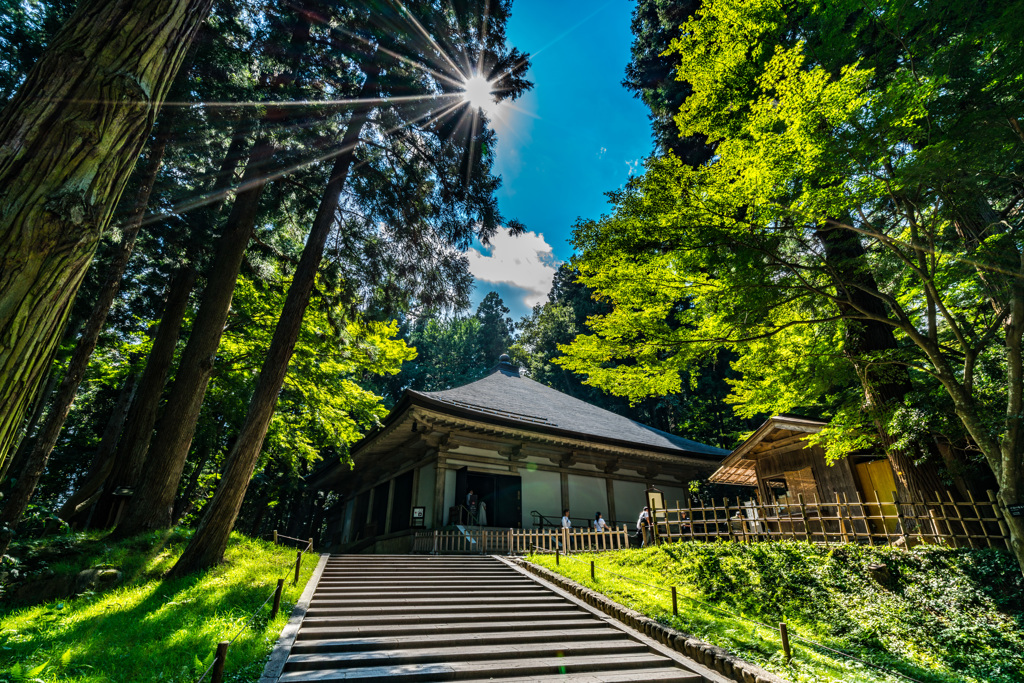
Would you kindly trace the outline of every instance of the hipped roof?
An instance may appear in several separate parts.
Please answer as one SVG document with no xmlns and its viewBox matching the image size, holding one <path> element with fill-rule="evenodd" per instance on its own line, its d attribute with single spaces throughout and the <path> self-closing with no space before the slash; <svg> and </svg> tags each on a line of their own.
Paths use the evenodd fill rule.
<svg viewBox="0 0 1024 683">
<path fill-rule="evenodd" d="M 408 397 L 412 402 L 446 406 L 467 416 L 493 420 L 541 432 L 580 436 L 605 442 L 609 441 L 637 448 L 647 448 L 682 454 L 710 456 L 716 461 L 728 454 L 727 450 L 694 441 L 653 428 L 563 393 L 520 375 L 516 367 L 501 362 L 487 377 L 463 386 L 438 392 L 407 391 Z"/>
</svg>

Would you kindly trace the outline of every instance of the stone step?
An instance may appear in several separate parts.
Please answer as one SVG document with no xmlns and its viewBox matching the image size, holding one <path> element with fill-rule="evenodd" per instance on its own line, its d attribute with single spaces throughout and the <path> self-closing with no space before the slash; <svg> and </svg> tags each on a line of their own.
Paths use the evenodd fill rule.
<svg viewBox="0 0 1024 683">
<path fill-rule="evenodd" d="M 535 658 L 529 659 L 503 659 L 467 662 L 457 662 L 371 667 L 351 669 L 327 669 L 312 671 L 285 671 L 278 680 L 282 683 L 302 682 L 363 681 L 400 681 L 404 682 L 464 680 L 515 676 L 520 678 L 533 676 L 646 669 L 661 669 L 671 665 L 671 659 L 644 653 L 620 655 L 616 654 Z M 689 681 L 699 681 L 701 677 L 694 675 Z"/>
<path fill-rule="evenodd" d="M 422 634 L 393 635 L 374 637 L 330 638 L 318 640 L 299 640 L 292 648 L 292 654 L 302 654 L 316 652 L 351 652 L 382 649 L 421 648 L 446 643 L 458 643 L 462 645 L 490 645 L 538 642 L 602 642 L 626 638 L 626 634 L 617 629 L 604 626 L 593 626 L 586 628 L 544 628 L 539 626 L 525 631 L 509 631 L 449 633 L 426 632 Z"/>
<path fill-rule="evenodd" d="M 654 669 L 648 669 L 636 671 L 602 672 L 591 672 L 568 674 L 560 674 L 521 677 L 501 678 L 502 683 L 637 683 L 644 683 L 648 681 L 662 681 L 672 683 L 699 683 L 703 677 L 680 668 L 669 667 Z M 482 683 L 497 680 L 493 678 L 482 678 L 478 679 L 462 679 L 462 683 Z"/>
<path fill-rule="evenodd" d="M 324 580 L 319 583 L 318 590 L 363 590 L 367 591 L 386 590 L 393 591 L 418 588 L 423 589 L 433 588 L 442 589 L 460 589 L 465 588 L 486 589 L 497 591 L 507 588 L 524 587 L 537 587 L 537 583 L 527 580 L 506 579 L 473 581 L 459 578 L 446 577 L 434 579 L 400 580 L 388 581 L 383 580 L 357 581 Z"/>
<path fill-rule="evenodd" d="M 514 605 L 490 607 L 476 611 L 465 610 L 454 612 L 448 609 L 425 610 L 420 608 L 415 614 L 406 609 L 391 611 L 365 611 L 357 614 L 348 609 L 333 607 L 310 607 L 306 612 L 306 617 L 311 622 L 323 617 L 329 617 L 336 622 L 367 622 L 367 614 L 373 614 L 374 621 L 378 624 L 405 624 L 416 620 L 426 623 L 439 624 L 465 622 L 494 622 L 504 620 L 537 620 L 537 618 L 552 617 L 568 614 L 586 614 L 587 612 L 569 602 L 564 602 L 559 605 L 546 606 L 542 609 L 521 610 Z"/>
<path fill-rule="evenodd" d="M 590 615 L 582 612 L 570 617 L 553 619 L 546 615 L 539 619 L 516 621 L 501 620 L 490 622 L 381 624 L 376 623 L 368 624 L 363 620 L 356 623 L 349 621 L 342 626 L 333 625 L 331 619 L 324 619 L 317 622 L 304 621 L 297 634 L 297 641 L 328 639 L 344 636 L 355 638 L 406 636 L 417 637 L 427 635 L 448 636 L 455 640 L 460 639 L 466 634 L 474 634 L 529 632 L 544 628 L 555 629 L 592 630 L 602 624 Z"/>
<path fill-rule="evenodd" d="M 432 589 L 428 587 L 422 588 L 383 590 L 369 590 L 362 587 L 354 587 L 349 589 L 335 588 L 321 588 L 316 591 L 316 597 L 329 597 L 333 599 L 350 599 L 378 598 L 392 594 L 412 598 L 435 596 L 455 598 L 468 595 L 477 596 L 490 596 L 496 594 L 504 596 L 517 595 L 550 595 L 551 593 L 540 586 L 534 584 L 519 586 L 506 586 L 496 589 L 474 586 L 468 586 L 461 588 Z"/>
<path fill-rule="evenodd" d="M 461 594 L 455 594 L 448 596 L 438 596 L 428 595 L 413 597 L 401 594 L 390 596 L 380 596 L 374 599 L 332 596 L 314 597 L 311 602 L 312 607 L 348 606 L 355 610 L 370 608 L 374 609 L 385 607 L 411 606 L 428 608 L 433 607 L 441 607 L 453 610 L 484 603 L 490 606 L 527 605 L 566 604 L 565 600 L 558 595 L 533 594 L 505 596 Z"/>
<path fill-rule="evenodd" d="M 545 642 L 519 644 L 435 646 L 425 648 L 323 653 L 294 654 L 289 657 L 284 669 L 286 671 L 371 667 L 384 665 L 399 666 L 418 664 L 470 662 L 499 659 L 548 658 L 567 656 L 579 657 L 603 655 L 632 655 L 649 653 L 648 648 L 640 643 L 625 638 L 611 643 Z"/>
</svg>

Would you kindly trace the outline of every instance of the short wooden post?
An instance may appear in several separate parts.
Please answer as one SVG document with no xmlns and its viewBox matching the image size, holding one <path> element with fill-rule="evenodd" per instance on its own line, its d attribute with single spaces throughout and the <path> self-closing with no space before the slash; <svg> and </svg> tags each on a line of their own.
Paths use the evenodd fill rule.
<svg viewBox="0 0 1024 683">
<path fill-rule="evenodd" d="M 313 548 L 313 539 L 311 536 L 308 540 L 308 545 L 306 550 L 307 552 L 311 552 Z"/>
<path fill-rule="evenodd" d="M 590 562 L 590 568 L 591 580 L 596 581 L 595 567 L 595 563 L 592 559 Z"/>
<path fill-rule="evenodd" d="M 212 672 L 211 679 L 211 683 L 223 683 L 223 677 L 229 641 L 220 641 L 217 646 Z"/>
<path fill-rule="evenodd" d="M 284 583 L 284 579 L 278 579 L 271 612 L 270 616 L 270 620 L 275 619 L 279 611 L 283 588 Z"/>
<path fill-rule="evenodd" d="M 297 585 L 299 578 L 302 556 L 302 552 L 298 550 L 297 554 L 295 568 L 294 578 L 293 585 Z"/>
<path fill-rule="evenodd" d="M 673 615 L 678 616 L 678 608 L 677 589 L 676 585 L 671 587 L 672 609 Z"/>
<path fill-rule="evenodd" d="M 557 544 L 556 543 L 555 552 L 556 567 L 560 564 L 560 556 L 559 558 L 560 553 Z"/>
<path fill-rule="evenodd" d="M 276 545 L 278 542 L 278 531 L 275 529 L 273 532 L 273 543 Z"/>
<path fill-rule="evenodd" d="M 780 635 L 787 664 L 792 658 L 788 636 L 787 626 L 785 622 L 780 622 L 779 627 Z"/>
<path fill-rule="evenodd" d="M 693 513 L 692 500 L 690 497 L 687 497 L 687 510 L 689 523 L 690 535 L 690 539 L 691 541 L 695 540 L 694 531 L 694 527 L 695 525 Z"/>
</svg>

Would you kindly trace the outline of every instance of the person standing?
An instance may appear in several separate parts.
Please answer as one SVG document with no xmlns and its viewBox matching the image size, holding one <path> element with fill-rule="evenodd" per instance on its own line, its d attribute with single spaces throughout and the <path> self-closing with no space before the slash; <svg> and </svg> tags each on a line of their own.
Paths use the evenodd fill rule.
<svg viewBox="0 0 1024 683">
<path fill-rule="evenodd" d="M 569 509 L 564 509 L 562 518 L 561 523 L 563 529 L 571 529 L 572 525 L 571 521 L 569 517 Z"/>
<path fill-rule="evenodd" d="M 640 514 L 637 524 L 637 537 L 642 538 L 641 547 L 645 547 L 652 542 L 652 521 L 649 507 L 645 506 Z"/>
<path fill-rule="evenodd" d="M 603 518 L 602 512 L 597 511 L 593 523 L 593 529 L 597 532 L 609 531 L 609 526 Z M 599 549 L 603 549 L 605 540 L 599 537 L 596 544 Z"/>
</svg>

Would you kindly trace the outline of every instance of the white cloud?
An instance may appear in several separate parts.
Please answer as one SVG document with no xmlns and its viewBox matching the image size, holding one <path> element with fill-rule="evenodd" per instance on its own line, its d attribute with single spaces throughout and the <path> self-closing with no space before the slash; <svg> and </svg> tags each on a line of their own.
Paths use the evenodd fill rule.
<svg viewBox="0 0 1024 683">
<path fill-rule="evenodd" d="M 642 159 L 633 159 L 635 160 L 625 162 L 629 170 L 628 171 L 629 176 L 635 175 L 639 170 L 642 163 Z"/>
<path fill-rule="evenodd" d="M 600 147 L 597 156 L 599 159 L 603 158 L 603 157 L 607 151 L 607 147 Z"/>
<path fill-rule="evenodd" d="M 501 231 L 492 238 L 489 253 L 485 253 L 483 249 L 471 248 L 466 252 L 469 263 L 469 268 L 475 279 L 491 283 L 512 285 L 526 291 L 523 302 L 529 308 L 546 300 L 555 273 L 559 264 L 553 253 L 553 248 L 546 242 L 542 233 L 526 232 L 517 237 L 510 236 L 507 232 Z"/>
</svg>

